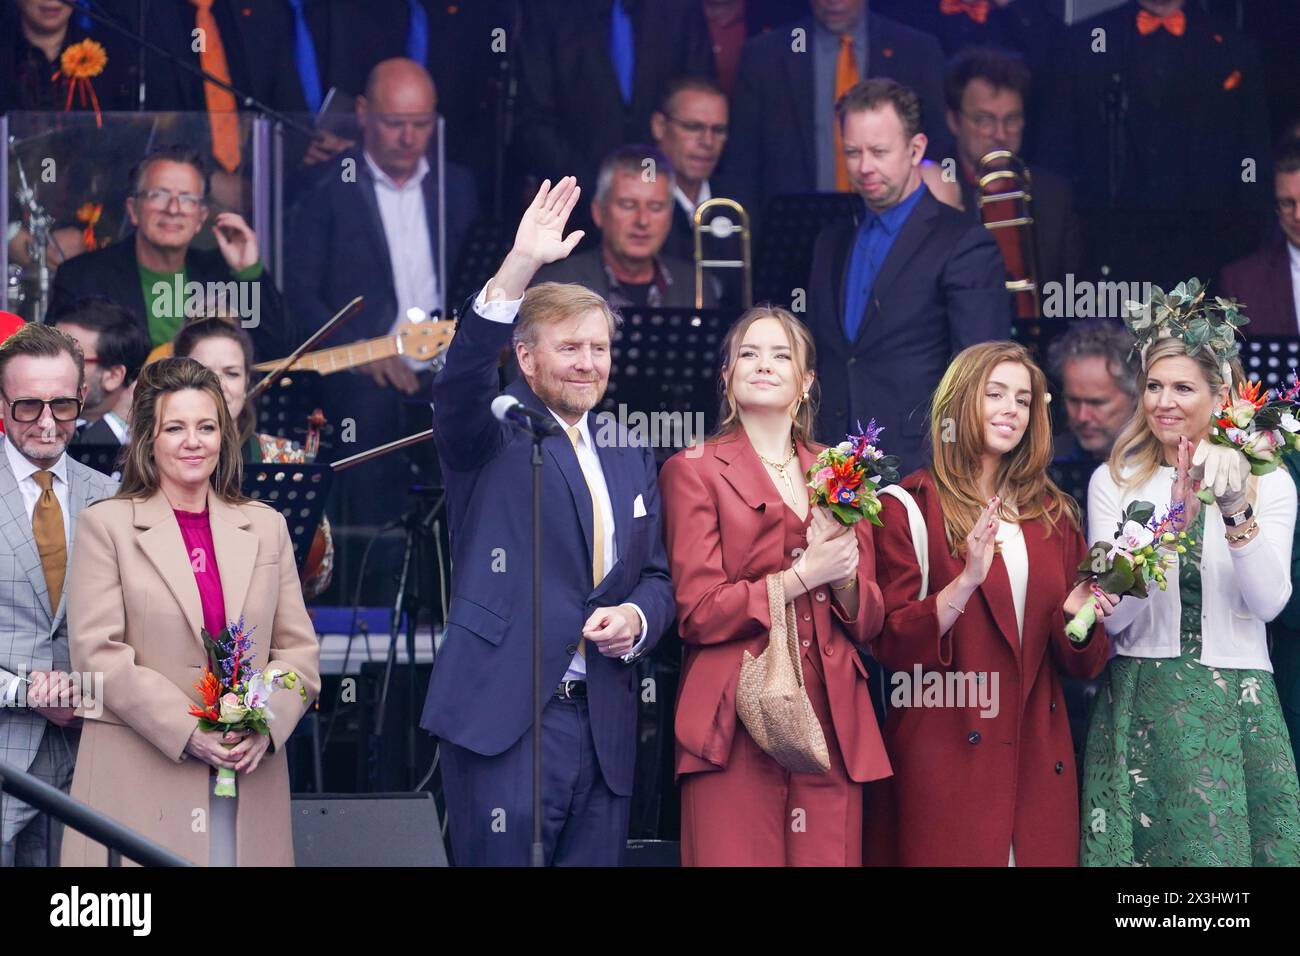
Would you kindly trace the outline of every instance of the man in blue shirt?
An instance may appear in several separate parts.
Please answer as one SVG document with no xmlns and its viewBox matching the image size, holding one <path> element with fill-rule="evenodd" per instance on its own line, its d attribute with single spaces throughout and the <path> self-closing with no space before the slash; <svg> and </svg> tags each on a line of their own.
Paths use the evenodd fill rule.
<svg viewBox="0 0 1300 956">
<path fill-rule="evenodd" d="M 920 168 L 928 140 L 921 130 L 921 102 L 914 91 L 890 79 L 878 78 L 862 82 L 846 93 L 836 108 L 851 187 L 863 200 L 867 211 L 857 223 L 837 223 L 822 231 L 815 246 L 809 294 L 808 323 L 816 340 L 821 397 L 818 438 L 837 443 L 856 422 L 874 418 L 888 429 L 884 440 L 889 453 L 901 456 L 904 473 L 924 463 L 922 438 L 927 424 L 929 399 L 952 355 L 971 344 L 1010 337 L 1010 303 L 1001 256 L 988 230 L 935 199 L 922 182 Z"/>
</svg>

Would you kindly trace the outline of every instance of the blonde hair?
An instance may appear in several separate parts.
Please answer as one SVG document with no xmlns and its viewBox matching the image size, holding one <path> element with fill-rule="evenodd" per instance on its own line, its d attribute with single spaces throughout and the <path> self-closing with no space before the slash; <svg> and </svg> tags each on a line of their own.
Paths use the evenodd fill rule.
<svg viewBox="0 0 1300 956">
<path fill-rule="evenodd" d="M 571 318 L 594 309 L 602 312 L 608 323 L 611 342 L 620 323 L 620 317 L 602 296 L 580 285 L 569 283 L 543 282 L 527 290 L 520 307 L 513 334 L 513 344 L 522 344 L 530 350 L 536 348 L 539 326 Z"/>
<path fill-rule="evenodd" d="M 153 450 L 158 423 L 158 406 L 163 396 L 188 389 L 202 391 L 210 396 L 215 404 L 221 440 L 217 465 L 210 478 L 211 488 L 227 503 L 240 503 L 248 500 L 242 493 L 242 463 L 241 447 L 216 374 L 194 359 L 173 357 L 159 360 L 144 367 L 136 383 L 130 422 L 130 440 L 125 452 L 120 488 L 114 497 L 139 499 L 152 496 L 160 487 L 159 473 L 154 459 Z"/>
<path fill-rule="evenodd" d="M 720 438 L 730 434 L 740 427 L 739 409 L 735 402 L 730 384 L 738 351 L 748 330 L 755 322 L 770 318 L 780 323 L 791 346 L 798 388 L 806 374 L 814 369 L 816 364 L 815 345 L 811 334 L 805 325 L 788 310 L 768 304 L 761 304 L 745 311 L 727 333 L 720 348 L 722 363 L 719 374 L 720 406 L 717 427 L 712 438 Z M 800 394 L 792 414 L 794 440 L 807 445 L 812 445 L 817 401 L 817 382 L 815 377 L 806 401 Z"/>
<path fill-rule="evenodd" d="M 948 545 L 954 555 L 964 548 L 964 540 L 986 502 L 981 498 L 980 483 L 985 445 L 983 390 L 994 368 L 1005 361 L 1020 364 L 1029 372 L 1031 391 L 1028 426 L 1018 446 L 1002 456 L 993 485 L 1002 499 L 998 517 L 1023 522 L 1045 516 L 1053 531 L 1060 516 L 1079 528 L 1079 508 L 1073 498 L 1058 488 L 1047 473 L 1053 450 L 1045 376 L 1024 347 L 1008 340 L 971 346 L 954 357 L 933 397 L 930 422 L 931 468 L 940 502 Z M 948 440 L 947 432 L 955 425 L 955 440 Z"/>
<path fill-rule="evenodd" d="M 1246 379 L 1239 361 L 1234 360 L 1228 364 L 1232 381 L 1225 384 L 1221 362 L 1213 353 L 1203 349 L 1189 356 L 1184 340 L 1176 337 L 1158 338 L 1147 348 L 1143 365 L 1137 376 L 1137 404 L 1132 417 L 1116 439 L 1108 462 L 1109 474 L 1120 487 L 1141 485 L 1151 478 L 1165 462 L 1164 446 L 1150 429 L 1143 404 L 1149 369 L 1159 360 L 1172 357 L 1187 357 L 1196 363 L 1213 394 L 1226 384 L 1233 390 Z"/>
</svg>

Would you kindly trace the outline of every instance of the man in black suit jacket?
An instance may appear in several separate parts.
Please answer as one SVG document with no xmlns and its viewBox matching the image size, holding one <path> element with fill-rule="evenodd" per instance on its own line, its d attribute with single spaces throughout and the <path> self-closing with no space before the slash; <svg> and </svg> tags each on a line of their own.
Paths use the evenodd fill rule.
<svg viewBox="0 0 1300 956">
<path fill-rule="evenodd" d="M 126 211 L 137 231 L 106 247 L 71 258 L 57 270 L 52 288 L 51 311 L 55 313 L 81 298 L 104 295 L 134 314 L 155 347 L 170 340 L 188 315 L 205 314 L 214 295 L 225 293 L 228 317 L 239 320 L 251 335 L 261 358 L 284 357 L 299 341 L 273 281 L 265 274 L 259 255 L 257 237 L 239 215 L 227 211 L 216 216 L 212 226 L 218 250 L 196 250 L 191 244 L 208 219 L 207 178 L 200 153 L 186 146 L 163 146 L 146 155 L 130 172 Z M 204 294 L 195 299 L 193 291 L 200 286 Z"/>
<path fill-rule="evenodd" d="M 946 121 L 957 142 L 957 172 L 964 208 L 973 221 L 981 221 L 978 203 L 977 171 L 979 160 L 993 150 L 1007 150 L 1022 157 L 1031 74 L 1024 62 L 1012 54 L 993 49 L 973 48 L 957 54 L 945 77 Z M 1032 195 L 1030 210 L 1033 217 L 1040 292 L 1049 281 L 1065 284 L 1068 272 L 1078 275 L 1081 264 L 1079 223 L 1073 208 L 1073 194 L 1068 178 L 1036 165 L 1031 169 Z"/>
<path fill-rule="evenodd" d="M 418 315 L 445 309 L 450 276 L 463 240 L 477 212 L 473 177 L 465 170 L 448 164 L 443 193 L 446 202 L 445 247 L 440 246 L 438 183 L 427 156 L 438 97 L 427 71 L 411 60 L 393 59 L 377 64 L 356 109 L 363 133 L 363 146 L 333 159 L 327 174 L 301 198 L 291 217 L 286 254 L 287 288 L 307 333 L 315 330 L 355 295 L 365 296 L 365 308 L 331 337 L 331 344 L 383 337 Z M 403 398 L 428 394 L 428 368 L 395 356 L 323 379 L 327 414 L 334 421 L 352 418 L 357 451 L 401 437 L 417 422 L 404 423 L 398 411 Z M 350 520 L 365 523 L 384 518 L 390 506 L 372 493 L 379 481 L 390 481 L 386 487 L 406 488 L 410 475 L 399 455 L 389 455 L 340 475 L 340 496 L 348 503 Z M 422 426 L 428 426 L 428 402 L 421 402 Z"/>
<path fill-rule="evenodd" d="M 518 53 L 519 95 L 515 134 L 521 157 L 531 173 L 557 181 L 562 174 L 576 172 L 582 189 L 593 189 L 599 160 L 624 144 L 650 141 L 649 116 L 657 108 L 668 82 L 679 75 L 714 74 L 709 35 L 698 0 L 531 0 L 524 7 Z M 611 52 L 611 21 L 621 10 L 631 31 L 630 95 L 624 95 Z"/>
<path fill-rule="evenodd" d="M 777 195 L 835 190 L 834 89 L 837 54 L 842 37 L 851 37 L 860 78 L 890 77 L 917 91 L 923 104 L 924 128 L 937 155 L 946 155 L 950 138 L 942 122 L 943 55 L 936 39 L 867 10 L 865 0 L 855 0 L 846 11 L 823 0 L 813 0 L 814 15 L 752 39 L 745 44 L 732 110 L 731 132 L 722 167 L 738 198 L 755 217 Z"/>
<path fill-rule="evenodd" d="M 986 228 L 932 197 L 920 178 L 919 165 L 926 149 L 917 94 L 888 79 L 865 80 L 846 95 L 839 105 L 845 155 L 853 186 L 868 208 L 862 224 L 838 223 L 824 230 L 815 244 L 807 319 L 816 343 L 820 386 L 819 439 L 836 443 L 856 424 L 873 418 L 887 429 L 884 440 L 888 452 L 900 456 L 903 474 L 924 464 L 923 436 L 928 422 L 928 402 L 952 355 L 971 344 L 1010 337 L 1010 304 L 999 250 Z"/>
<path fill-rule="evenodd" d="M 591 203 L 591 215 L 601 233 L 600 246 L 546 265 L 537 272 L 533 283 L 554 282 L 579 284 L 600 295 L 614 307 L 689 308 L 696 304 L 693 262 L 661 254 L 672 225 L 676 173 L 667 157 L 647 145 L 630 145 L 615 151 L 600 165 L 595 196 Z M 703 308 L 717 306 L 716 284 L 712 275 L 704 275 Z M 652 179 L 644 174 L 651 166 L 656 171 Z"/>
</svg>

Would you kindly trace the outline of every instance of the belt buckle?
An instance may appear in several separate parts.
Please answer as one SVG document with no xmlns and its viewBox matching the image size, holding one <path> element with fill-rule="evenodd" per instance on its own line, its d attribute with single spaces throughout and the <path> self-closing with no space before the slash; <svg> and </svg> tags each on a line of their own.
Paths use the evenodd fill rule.
<svg viewBox="0 0 1300 956">
<path fill-rule="evenodd" d="M 577 682 L 567 679 L 563 681 L 561 686 L 563 691 L 563 699 L 572 700 L 571 687 Z"/>
</svg>

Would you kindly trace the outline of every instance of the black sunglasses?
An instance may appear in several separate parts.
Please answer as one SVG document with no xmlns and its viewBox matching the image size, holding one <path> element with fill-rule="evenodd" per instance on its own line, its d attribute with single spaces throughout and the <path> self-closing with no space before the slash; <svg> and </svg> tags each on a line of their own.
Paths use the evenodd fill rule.
<svg viewBox="0 0 1300 956">
<path fill-rule="evenodd" d="M 38 420 L 43 416 L 44 407 L 48 405 L 55 420 L 65 422 L 74 420 L 79 416 L 82 409 L 82 403 L 80 399 L 72 397 L 62 397 L 48 400 L 26 398 L 10 401 L 9 406 L 11 420 L 20 423 L 30 423 Z"/>
</svg>

